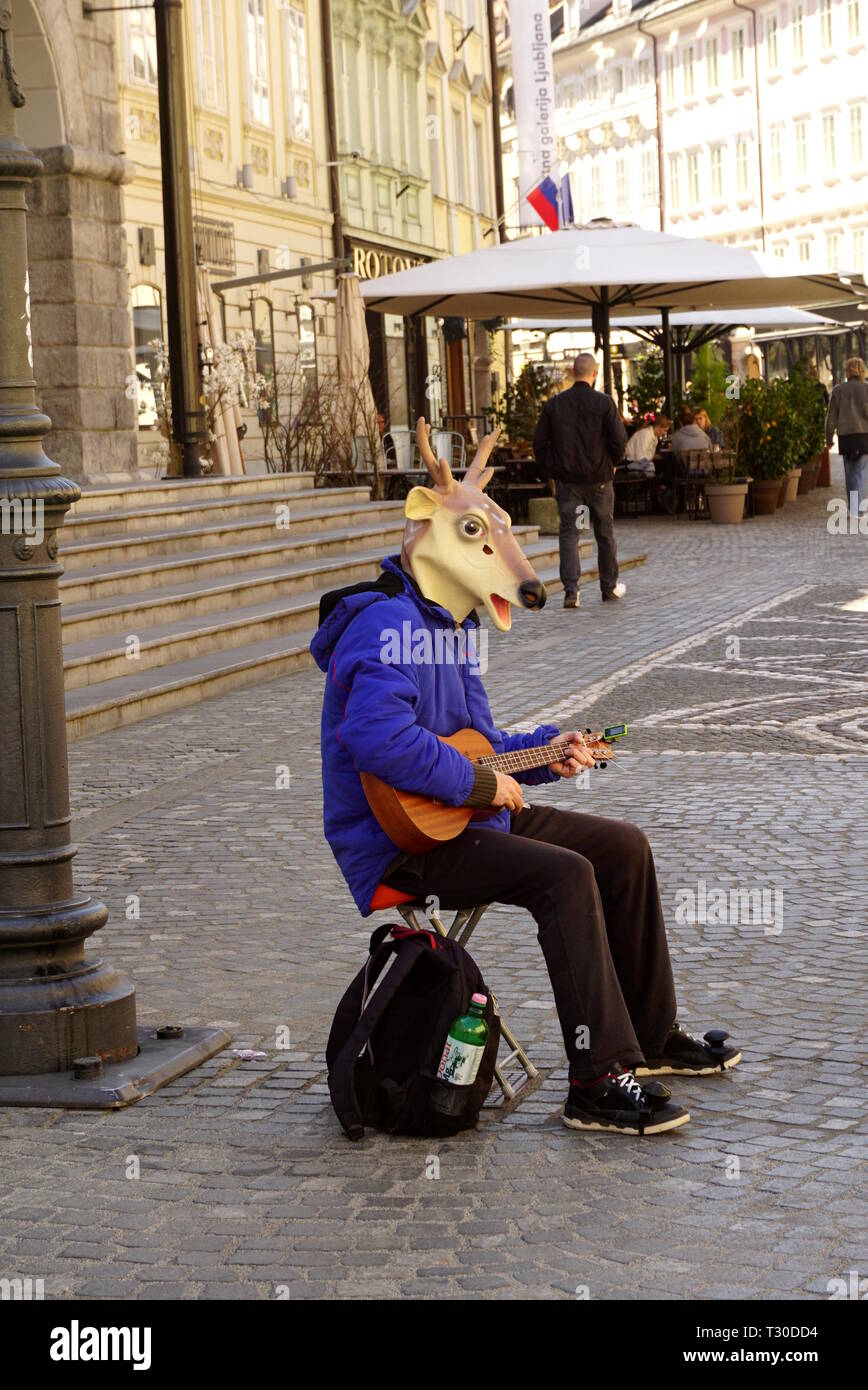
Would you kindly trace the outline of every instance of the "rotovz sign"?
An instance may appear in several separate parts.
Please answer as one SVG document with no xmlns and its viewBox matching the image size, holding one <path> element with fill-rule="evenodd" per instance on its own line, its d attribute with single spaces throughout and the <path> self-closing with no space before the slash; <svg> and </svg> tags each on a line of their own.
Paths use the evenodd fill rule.
<svg viewBox="0 0 868 1390">
<path fill-rule="evenodd" d="M 557 179 L 557 143 L 555 131 L 555 92 L 553 74 L 549 9 L 547 0 L 509 0 L 519 179 L 519 215 L 521 227 L 538 226 L 543 220 L 527 200 L 529 194 L 547 175 Z"/>
</svg>

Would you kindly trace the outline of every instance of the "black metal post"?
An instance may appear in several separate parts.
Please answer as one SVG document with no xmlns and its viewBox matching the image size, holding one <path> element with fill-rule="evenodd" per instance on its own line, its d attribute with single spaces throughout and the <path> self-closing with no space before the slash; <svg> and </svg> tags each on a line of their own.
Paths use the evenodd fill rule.
<svg viewBox="0 0 868 1390">
<path fill-rule="evenodd" d="M 329 188 L 332 214 L 332 230 L 334 255 L 337 260 L 345 256 L 340 194 L 340 171 L 338 165 L 338 140 L 334 72 L 333 33 L 329 0 L 320 0 L 320 14 L 327 135 Z"/>
<path fill-rule="evenodd" d="M 673 374 L 670 312 L 669 308 L 661 308 L 661 333 L 664 377 L 665 411 L 669 418 L 673 419 Z"/>
<path fill-rule="evenodd" d="M 74 886 L 69 798 L 57 533 L 80 490 L 45 454 L 42 441 L 52 422 L 37 408 L 30 323 L 25 191 L 43 165 L 17 137 L 15 112 L 25 102 L 12 66 L 11 9 L 0 0 L 0 347 L 0 753 L 0 1104 L 113 1107 L 135 1100 L 224 1046 L 228 1040 L 219 1030 L 188 1030 L 180 1045 L 136 1029 L 135 989 L 110 966 L 84 950 L 87 939 L 107 923 L 107 908 Z"/>
<path fill-rule="evenodd" d="M 183 475 L 193 477 L 201 475 L 201 458 L 208 446 L 205 414 L 202 401 L 197 318 L 196 267 L 190 175 L 184 55 L 184 34 L 182 0 L 154 0 L 158 80 L 164 224 L 168 346 L 172 409 L 172 436 L 181 450 Z"/>
<path fill-rule="evenodd" d="M 612 397 L 613 391 L 610 334 L 609 287 L 605 285 L 600 287 L 601 325 L 603 360 L 603 390 Z"/>
<path fill-rule="evenodd" d="M 505 222 L 505 205 L 500 117 L 500 75 L 497 62 L 494 0 L 486 0 L 487 24 L 490 61 L 491 85 L 493 153 L 494 170 L 495 209 L 499 239 L 502 242 L 508 240 Z"/>
</svg>

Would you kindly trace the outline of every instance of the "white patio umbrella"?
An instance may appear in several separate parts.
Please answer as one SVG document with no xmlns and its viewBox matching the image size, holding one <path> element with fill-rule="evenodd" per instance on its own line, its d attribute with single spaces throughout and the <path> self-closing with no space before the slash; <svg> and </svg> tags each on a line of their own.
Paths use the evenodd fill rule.
<svg viewBox="0 0 868 1390">
<path fill-rule="evenodd" d="M 672 312 L 669 317 L 671 349 L 679 358 L 681 372 L 685 355 L 737 328 L 809 332 L 824 330 L 844 331 L 835 319 L 824 315 L 792 307 L 774 308 L 752 307 L 738 310 Z M 662 314 L 611 315 L 609 326 L 611 330 L 631 334 L 666 350 Z M 544 332 L 547 337 L 559 333 L 586 333 L 594 327 L 590 317 L 571 319 L 516 319 L 509 322 L 508 327 L 511 332 Z"/>
<path fill-rule="evenodd" d="M 338 277 L 336 327 L 338 381 L 339 385 L 337 411 L 342 431 L 351 442 L 362 437 L 368 443 L 378 437 L 376 408 L 368 374 L 370 365 L 370 350 L 365 318 L 365 310 L 359 287 L 359 277 L 354 274 L 343 274 Z M 375 457 L 371 465 L 376 469 L 378 461 Z"/>
<path fill-rule="evenodd" d="M 670 310 L 691 311 L 755 308 L 845 304 L 868 298 L 868 284 L 856 277 L 845 277 L 836 272 L 813 273 L 777 257 L 701 239 L 680 237 L 639 227 L 602 221 L 539 236 L 530 236 L 366 281 L 361 293 L 366 307 L 399 315 L 425 314 L 452 315 L 480 320 L 498 317 L 579 317 L 584 309 L 596 321 L 600 310 L 629 312 Z"/>
<path fill-rule="evenodd" d="M 605 388 L 610 391 L 609 316 L 613 312 L 661 311 L 667 381 L 671 378 L 669 311 L 740 309 L 747 304 L 759 307 L 846 304 L 868 298 L 868 285 L 857 277 L 807 272 L 803 267 L 753 251 L 695 238 L 686 238 L 602 219 L 586 225 L 503 243 L 459 256 L 438 260 L 368 282 L 361 293 L 367 308 L 402 315 L 435 313 L 484 320 L 497 317 L 534 316 L 569 318 L 589 312 L 597 340 L 603 347 Z"/>
<path fill-rule="evenodd" d="M 674 312 L 670 314 L 670 328 L 719 329 L 724 330 L 737 327 L 799 329 L 820 329 L 824 326 L 837 326 L 837 320 L 822 314 L 795 308 L 752 308 L 740 310 Z M 527 331 L 551 333 L 564 332 L 587 332 L 592 326 L 590 316 L 572 319 L 514 319 L 507 325 L 511 331 Z M 634 314 L 610 316 L 610 329 L 628 332 L 635 330 L 651 332 L 659 331 L 662 326 L 661 314 Z"/>
</svg>

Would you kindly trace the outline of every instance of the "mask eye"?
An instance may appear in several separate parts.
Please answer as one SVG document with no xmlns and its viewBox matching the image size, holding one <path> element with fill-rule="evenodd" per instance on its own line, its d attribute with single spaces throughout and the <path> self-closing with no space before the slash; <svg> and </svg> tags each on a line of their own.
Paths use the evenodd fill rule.
<svg viewBox="0 0 868 1390">
<path fill-rule="evenodd" d="M 469 516 L 461 519 L 459 523 L 459 530 L 462 535 L 470 539 L 481 539 L 485 534 L 485 529 L 478 519 Z"/>
</svg>

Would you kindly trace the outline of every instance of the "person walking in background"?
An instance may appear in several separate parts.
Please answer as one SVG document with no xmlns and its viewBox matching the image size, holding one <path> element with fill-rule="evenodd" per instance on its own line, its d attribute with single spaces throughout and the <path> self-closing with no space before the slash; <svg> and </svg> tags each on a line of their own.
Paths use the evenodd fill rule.
<svg viewBox="0 0 868 1390">
<path fill-rule="evenodd" d="M 573 367 L 574 385 L 545 403 L 536 427 L 533 442 L 535 458 L 543 475 L 555 481 L 559 520 L 560 577 L 564 590 L 564 608 L 578 608 L 580 571 L 578 507 L 586 507 L 592 523 L 597 546 L 600 584 L 603 601 L 623 598 L 627 587 L 618 578 L 617 550 L 614 533 L 614 466 L 622 460 L 628 438 L 615 402 L 606 394 L 595 390 L 598 363 L 590 353 L 583 353 L 576 357 Z"/>
<path fill-rule="evenodd" d="M 837 432 L 839 451 L 843 457 L 846 489 L 851 516 L 858 517 L 868 508 L 868 385 L 865 362 L 860 358 L 851 356 L 846 363 L 846 381 L 833 388 L 826 417 L 825 428 L 827 445 L 831 445 L 834 436 Z"/>
</svg>

